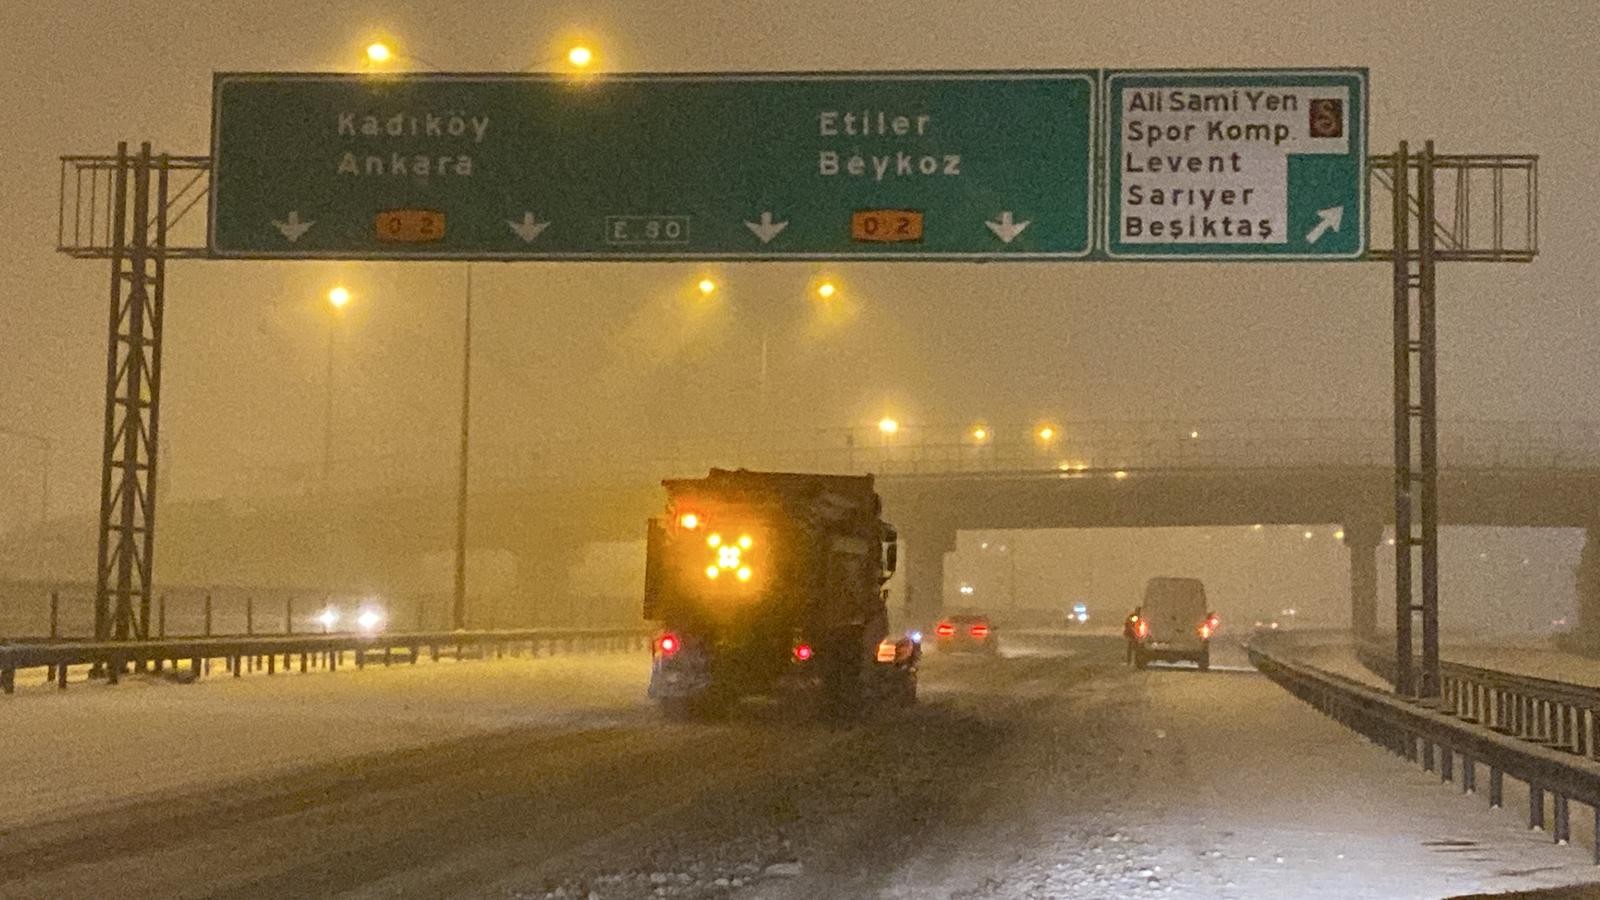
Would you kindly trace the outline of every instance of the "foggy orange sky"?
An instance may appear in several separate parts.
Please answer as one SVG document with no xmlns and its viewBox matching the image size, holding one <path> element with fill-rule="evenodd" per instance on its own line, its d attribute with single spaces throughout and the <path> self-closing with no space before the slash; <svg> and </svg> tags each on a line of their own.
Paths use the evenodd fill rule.
<svg viewBox="0 0 1600 900">
<path fill-rule="evenodd" d="M 1440 406 L 1446 418 L 1600 421 L 1600 346 L 1594 285 L 1600 280 L 1600 149 L 1590 111 L 1600 90 L 1600 39 L 1591 2 L 1088 3 L 622 2 L 117 2 L 0 3 L 0 189 L 12 250 L 0 258 L 0 418 L 54 441 L 52 514 L 90 515 L 98 500 L 108 266 L 54 253 L 59 154 L 114 152 L 117 140 L 147 140 L 172 153 L 205 153 L 214 70 L 350 70 L 374 36 L 449 70 L 515 70 L 550 59 L 575 38 L 590 42 L 604 71 L 1126 67 L 1364 66 L 1370 69 L 1372 153 L 1432 137 L 1441 150 L 1540 154 L 1541 257 L 1534 265 L 1447 265 L 1440 275 Z M 529 460 L 554 443 L 619 454 L 664 438 L 745 429 L 761 332 L 771 339 L 772 422 L 857 426 L 891 413 L 906 423 L 1102 419 L 1386 418 L 1390 400 L 1389 270 L 1381 264 L 649 264 L 525 263 L 476 266 L 475 426 L 486 478 L 500 460 Z M 314 465 L 320 456 L 327 287 L 343 282 L 357 295 L 338 336 L 335 454 L 350 472 L 391 467 L 407 481 L 444 482 L 453 472 L 462 268 L 459 264 L 195 262 L 173 263 L 169 273 L 162 442 L 173 497 L 216 497 Z M 0 481 L 0 529 L 28 518 L 38 506 L 37 450 L 0 435 L 11 464 Z M 842 284 L 848 314 L 821 321 L 804 291 L 824 271 Z M 727 288 L 720 307 L 687 307 L 688 286 L 709 273 Z"/>
</svg>

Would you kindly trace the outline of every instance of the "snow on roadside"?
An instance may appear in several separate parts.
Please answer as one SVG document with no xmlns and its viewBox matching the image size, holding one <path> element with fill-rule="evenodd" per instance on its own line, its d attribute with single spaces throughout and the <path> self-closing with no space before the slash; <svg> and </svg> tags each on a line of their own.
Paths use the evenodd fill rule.
<svg viewBox="0 0 1600 900">
<path fill-rule="evenodd" d="M 942 897 L 984 898 L 1168 896 L 1210 898 L 1429 898 L 1474 891 L 1502 891 L 1594 882 L 1597 876 L 1585 848 L 1555 846 L 1546 834 L 1523 831 L 1515 811 L 1488 809 L 1483 797 L 1462 798 L 1456 788 L 1367 742 L 1259 676 L 1154 670 L 1109 677 L 1078 696 L 1078 709 L 1065 708 L 1054 730 L 1035 731 L 1004 761 L 1009 773 L 984 779 L 987 811 L 929 841 L 923 853 L 901 866 L 874 895 L 885 898 Z"/>
<path fill-rule="evenodd" d="M 1600 661 L 1590 658 L 1545 647 L 1529 646 L 1468 646 L 1446 645 L 1441 652 L 1446 660 L 1463 664 L 1541 678 L 1600 688 Z"/>
<path fill-rule="evenodd" d="M 431 663 L 234 679 L 219 674 L 191 686 L 149 677 L 132 677 L 117 685 L 76 685 L 67 692 L 19 685 L 17 695 L 0 698 L 0 744 L 6 761 L 0 772 L 0 830 L 70 815 L 168 791 L 201 789 L 219 783 L 274 774 L 357 755 L 418 746 L 484 732 L 535 724 L 571 727 L 605 725 L 644 714 L 648 656 L 630 653 Z"/>
</svg>

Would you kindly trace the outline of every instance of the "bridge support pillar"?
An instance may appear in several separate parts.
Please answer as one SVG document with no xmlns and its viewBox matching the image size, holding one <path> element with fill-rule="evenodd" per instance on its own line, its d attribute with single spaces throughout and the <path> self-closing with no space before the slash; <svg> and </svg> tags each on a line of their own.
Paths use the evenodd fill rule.
<svg viewBox="0 0 1600 900">
<path fill-rule="evenodd" d="M 1576 588 L 1578 611 L 1577 633 L 1580 638 L 1588 647 L 1600 647 L 1600 521 L 1591 521 L 1585 530 L 1586 537 L 1576 572 Z"/>
<path fill-rule="evenodd" d="M 1357 639 L 1362 640 L 1372 637 L 1377 632 L 1378 550 L 1382 534 L 1382 525 L 1375 523 L 1354 523 L 1344 525 L 1344 540 L 1350 555 L 1351 629 Z"/>
<path fill-rule="evenodd" d="M 906 589 L 905 610 L 908 624 L 926 626 L 941 614 L 944 604 L 944 556 L 955 549 L 956 529 L 950 526 L 912 524 L 901 529 L 905 547 L 904 573 Z"/>
<path fill-rule="evenodd" d="M 496 604 L 486 598 L 475 601 L 470 597 L 471 585 L 469 580 L 468 628 L 550 626 L 570 626 L 585 620 L 586 611 L 578 606 L 580 600 L 572 595 L 572 572 L 582 559 L 584 545 L 566 537 L 547 535 L 545 540 L 516 548 L 516 588 L 514 596 Z"/>
</svg>

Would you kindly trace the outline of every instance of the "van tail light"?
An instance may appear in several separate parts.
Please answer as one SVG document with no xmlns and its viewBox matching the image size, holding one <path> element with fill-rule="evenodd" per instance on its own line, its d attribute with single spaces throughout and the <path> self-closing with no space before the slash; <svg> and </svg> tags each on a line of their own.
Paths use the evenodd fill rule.
<svg viewBox="0 0 1600 900">
<path fill-rule="evenodd" d="M 795 645 L 792 652 L 795 660 L 799 662 L 804 662 L 808 661 L 813 657 L 814 653 L 813 649 L 809 643 L 802 642 Z"/>
<path fill-rule="evenodd" d="M 660 656 L 666 657 L 670 657 L 676 654 L 682 647 L 681 640 L 674 633 L 665 633 L 658 637 L 655 644 L 657 652 Z"/>
<path fill-rule="evenodd" d="M 938 637 L 949 637 L 953 636 L 955 632 L 955 628 L 953 624 L 948 622 L 941 622 L 936 627 L 935 632 Z"/>
<path fill-rule="evenodd" d="M 1150 629 L 1147 621 L 1140 619 L 1135 624 L 1135 633 L 1138 638 L 1142 639 L 1148 637 Z"/>
<path fill-rule="evenodd" d="M 989 625 L 979 623 L 971 626 L 969 633 L 973 638 L 981 640 L 986 638 L 990 631 Z"/>
</svg>

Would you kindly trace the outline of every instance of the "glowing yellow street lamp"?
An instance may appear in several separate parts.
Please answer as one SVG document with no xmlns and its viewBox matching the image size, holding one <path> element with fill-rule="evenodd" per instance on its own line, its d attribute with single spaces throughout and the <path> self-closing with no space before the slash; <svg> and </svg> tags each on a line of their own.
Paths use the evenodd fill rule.
<svg viewBox="0 0 1600 900">
<path fill-rule="evenodd" d="M 878 429 L 883 435 L 888 436 L 896 434 L 899 429 L 899 423 L 894 419 L 890 417 L 883 417 L 878 423 Z"/>
<path fill-rule="evenodd" d="M 717 290 L 717 286 L 716 282 L 709 278 L 703 278 L 698 282 L 697 287 L 700 294 L 704 296 L 708 296 L 712 294 Z"/>
<path fill-rule="evenodd" d="M 837 291 L 836 286 L 830 281 L 823 281 L 816 289 L 817 295 L 824 300 L 833 298 Z"/>
<path fill-rule="evenodd" d="M 1057 430 L 1051 425 L 1045 424 L 1038 427 L 1036 431 L 1036 437 L 1041 443 L 1048 444 L 1052 442 L 1057 436 Z"/>
<path fill-rule="evenodd" d="M 593 62 L 594 55 L 590 48 L 582 44 L 571 47 L 565 56 L 569 64 L 577 68 L 585 68 Z"/>
<path fill-rule="evenodd" d="M 401 53 L 389 42 L 381 40 L 369 43 L 365 49 L 365 54 L 368 66 L 373 70 L 393 64 L 414 63 L 434 71 L 442 71 L 442 67 L 431 61 L 411 53 Z"/>
<path fill-rule="evenodd" d="M 970 432 L 971 437 L 974 442 L 981 444 L 987 442 L 990 436 L 990 433 L 986 426 L 980 424 L 973 427 Z"/>
<path fill-rule="evenodd" d="M 329 303 L 336 309 L 341 309 L 347 305 L 351 299 L 351 294 L 349 290 L 342 286 L 336 286 L 329 291 L 327 297 Z"/>
</svg>

